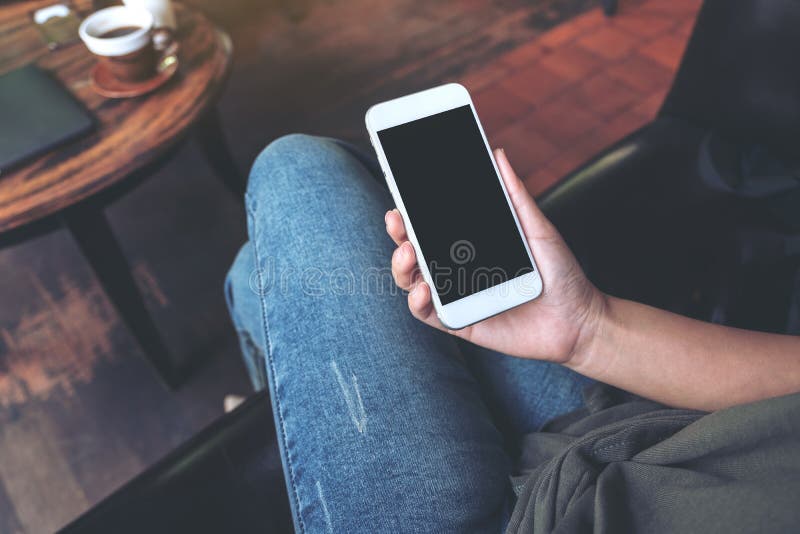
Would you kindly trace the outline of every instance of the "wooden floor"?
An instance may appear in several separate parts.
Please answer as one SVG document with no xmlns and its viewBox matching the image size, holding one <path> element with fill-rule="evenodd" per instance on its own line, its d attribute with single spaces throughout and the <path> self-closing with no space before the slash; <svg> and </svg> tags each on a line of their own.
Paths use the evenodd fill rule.
<svg viewBox="0 0 800 534">
<path fill-rule="evenodd" d="M 472 90 L 492 144 L 503 147 L 535 193 L 603 147 L 653 117 L 667 88 L 699 5 L 699 0 L 648 0 L 621 2 L 621 14 L 607 21 L 591 0 L 390 0 L 231 0 L 224 2 L 194 0 L 231 33 L 237 51 L 234 72 L 220 106 L 235 155 L 245 169 L 265 143 L 282 134 L 299 131 L 343 137 L 364 144 L 363 112 L 373 102 L 445 81 L 460 80 Z M 224 393 L 249 393 L 234 334 L 227 319 L 221 288 L 226 269 L 245 237 L 243 210 L 213 178 L 191 145 L 170 164 L 108 213 L 155 317 L 176 357 L 197 369 L 180 391 L 168 392 L 155 379 L 68 236 L 62 231 L 0 252 L 0 533 L 41 533 L 57 529 L 222 413 Z"/>
</svg>

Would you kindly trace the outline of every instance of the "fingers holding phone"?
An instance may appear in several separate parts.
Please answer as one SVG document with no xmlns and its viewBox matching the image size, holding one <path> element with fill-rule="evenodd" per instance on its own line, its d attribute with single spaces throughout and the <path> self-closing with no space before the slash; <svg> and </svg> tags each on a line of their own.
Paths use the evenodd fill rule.
<svg viewBox="0 0 800 534">
<path fill-rule="evenodd" d="M 410 242 L 404 240 L 395 250 L 392 257 L 392 273 L 396 284 L 402 289 L 410 292 L 418 281 L 418 272 L 416 255 Z"/>
<path fill-rule="evenodd" d="M 391 238 L 392 238 L 396 245 L 399 245 L 408 240 L 408 239 L 402 217 L 396 208 L 386 212 L 385 220 L 387 232 Z"/>
<path fill-rule="evenodd" d="M 425 283 L 418 267 L 416 254 L 407 236 L 401 214 L 394 209 L 387 212 L 385 219 L 388 234 L 398 246 L 392 256 L 391 265 L 393 277 L 398 287 L 409 292 L 408 303 L 411 313 L 417 318 L 437 328 L 445 329 L 438 320 L 433 309 L 430 290 L 429 286 Z"/>
</svg>

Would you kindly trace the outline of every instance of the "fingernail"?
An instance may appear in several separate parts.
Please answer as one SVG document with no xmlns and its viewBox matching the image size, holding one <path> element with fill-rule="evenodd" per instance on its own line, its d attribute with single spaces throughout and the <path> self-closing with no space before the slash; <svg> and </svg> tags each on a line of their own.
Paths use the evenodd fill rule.
<svg viewBox="0 0 800 534">
<path fill-rule="evenodd" d="M 500 147 L 502 148 L 499 148 L 499 150 L 505 157 L 505 152 L 504 148 Z"/>
<path fill-rule="evenodd" d="M 385 217 L 385 222 L 387 225 L 388 227 L 388 220 L 389 214 L 390 214 L 392 210 L 390 210 L 386 212 Z"/>
</svg>

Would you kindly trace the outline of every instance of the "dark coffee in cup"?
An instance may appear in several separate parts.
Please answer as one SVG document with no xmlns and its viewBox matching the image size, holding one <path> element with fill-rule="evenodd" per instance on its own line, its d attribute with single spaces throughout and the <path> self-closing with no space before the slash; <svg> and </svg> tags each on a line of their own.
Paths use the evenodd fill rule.
<svg viewBox="0 0 800 534">
<path fill-rule="evenodd" d="M 114 77 L 123 82 L 136 82 L 146 80 L 156 74 L 157 57 L 152 40 L 153 16 L 147 10 L 121 6 L 115 6 L 98 11 L 90 16 L 81 24 L 80 35 L 87 46 L 109 70 Z"/>
<path fill-rule="evenodd" d="M 141 29 L 140 27 L 136 26 L 125 26 L 119 28 L 108 31 L 104 33 L 99 36 L 101 38 L 113 38 L 125 36 L 135 32 Z"/>
</svg>

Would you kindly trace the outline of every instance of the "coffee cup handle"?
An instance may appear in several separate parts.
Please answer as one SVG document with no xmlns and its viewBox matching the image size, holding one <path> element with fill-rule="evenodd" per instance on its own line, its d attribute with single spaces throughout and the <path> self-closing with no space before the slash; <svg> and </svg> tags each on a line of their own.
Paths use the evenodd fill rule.
<svg viewBox="0 0 800 534">
<path fill-rule="evenodd" d="M 152 34 L 152 38 L 155 49 L 159 52 L 168 55 L 177 52 L 177 41 L 175 38 L 175 31 L 166 27 L 161 27 L 153 30 Z"/>
</svg>

